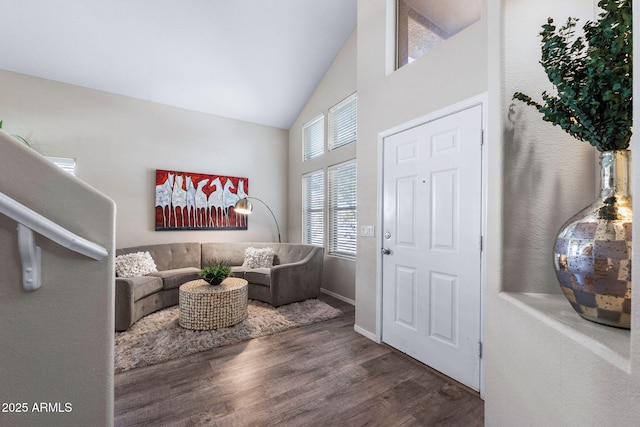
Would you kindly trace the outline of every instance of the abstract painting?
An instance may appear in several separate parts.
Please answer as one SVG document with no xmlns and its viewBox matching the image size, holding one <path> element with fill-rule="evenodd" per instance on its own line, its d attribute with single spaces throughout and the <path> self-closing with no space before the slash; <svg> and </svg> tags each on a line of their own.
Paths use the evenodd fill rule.
<svg viewBox="0 0 640 427">
<path fill-rule="evenodd" d="M 156 170 L 155 209 L 155 231 L 174 230 L 247 230 L 247 219 L 246 215 L 234 213 L 234 205 L 238 200 L 248 196 L 248 179 L 244 178 L 164 170 Z"/>
</svg>

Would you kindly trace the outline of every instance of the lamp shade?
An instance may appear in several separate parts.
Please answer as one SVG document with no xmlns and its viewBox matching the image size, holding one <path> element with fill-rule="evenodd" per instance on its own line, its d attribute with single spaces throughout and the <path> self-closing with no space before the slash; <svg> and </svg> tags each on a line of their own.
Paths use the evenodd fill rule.
<svg viewBox="0 0 640 427">
<path fill-rule="evenodd" d="M 253 204 L 248 200 L 249 196 L 241 199 L 236 202 L 234 208 L 234 212 L 241 214 L 251 214 L 253 210 Z M 264 201 L 255 197 L 250 197 L 254 200 L 261 202 L 268 210 L 272 216 L 274 221 L 276 225 L 278 236 L 278 242 L 281 242 L 280 232 L 278 223 L 274 213 Z"/>
<path fill-rule="evenodd" d="M 248 199 L 244 198 L 239 200 L 238 200 L 235 205 L 234 209 L 236 213 L 245 214 L 251 214 L 253 210 L 253 207 L 251 203 Z"/>
</svg>

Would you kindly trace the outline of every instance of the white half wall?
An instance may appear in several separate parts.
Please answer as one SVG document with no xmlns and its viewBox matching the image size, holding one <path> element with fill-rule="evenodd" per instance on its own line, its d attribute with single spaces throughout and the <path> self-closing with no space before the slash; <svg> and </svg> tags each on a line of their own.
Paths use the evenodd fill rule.
<svg viewBox="0 0 640 427">
<path fill-rule="evenodd" d="M 0 212 L 0 346 L 0 426 L 112 426 L 114 414 L 113 380 L 114 306 L 114 267 L 115 205 L 107 197 L 58 168 L 6 133 L 0 131 L 0 192 L 74 233 L 107 249 L 108 256 L 98 261 L 71 251 L 34 232 L 35 243 L 41 248 L 41 287 L 34 291 L 24 291 L 22 284 L 22 269 L 15 221 Z"/>
</svg>

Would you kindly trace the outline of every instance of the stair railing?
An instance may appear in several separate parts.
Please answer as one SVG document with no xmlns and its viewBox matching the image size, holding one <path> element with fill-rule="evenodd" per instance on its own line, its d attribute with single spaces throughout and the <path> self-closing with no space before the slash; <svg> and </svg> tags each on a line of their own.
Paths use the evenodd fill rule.
<svg viewBox="0 0 640 427">
<path fill-rule="evenodd" d="M 18 247 L 22 263 L 23 283 L 23 288 L 28 291 L 37 290 L 41 284 L 41 250 L 35 243 L 33 231 L 71 250 L 96 260 L 101 260 L 109 254 L 104 247 L 87 240 L 73 233 L 0 192 L 0 212 L 18 222 Z"/>
</svg>

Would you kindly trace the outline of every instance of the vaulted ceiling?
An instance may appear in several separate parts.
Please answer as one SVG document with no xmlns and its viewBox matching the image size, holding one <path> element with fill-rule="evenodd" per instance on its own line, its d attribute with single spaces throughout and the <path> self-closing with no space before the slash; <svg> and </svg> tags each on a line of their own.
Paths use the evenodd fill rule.
<svg viewBox="0 0 640 427">
<path fill-rule="evenodd" d="M 3 22 L 0 26 L 0 69 L 11 71 L 202 112 L 288 129 L 356 25 L 356 0 L 0 0 Z"/>
</svg>

